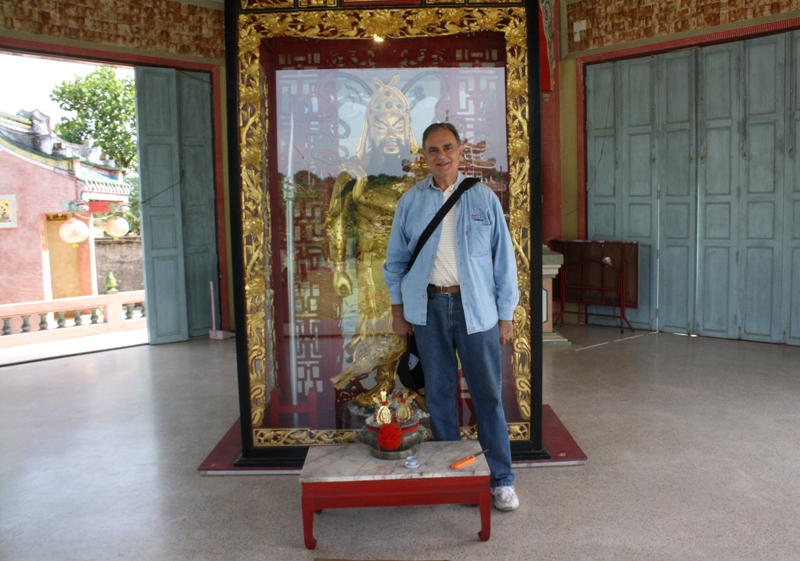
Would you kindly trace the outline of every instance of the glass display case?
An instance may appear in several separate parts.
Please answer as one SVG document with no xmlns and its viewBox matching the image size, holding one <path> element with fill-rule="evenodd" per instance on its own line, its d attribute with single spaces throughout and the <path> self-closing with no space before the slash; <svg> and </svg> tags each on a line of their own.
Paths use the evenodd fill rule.
<svg viewBox="0 0 800 561">
<path fill-rule="evenodd" d="M 239 343 L 244 459 L 264 457 L 291 465 L 311 445 L 351 443 L 372 411 L 375 388 L 396 385 L 395 366 L 405 344 L 392 333 L 390 300 L 381 272 L 395 207 L 402 194 L 429 173 L 419 153 L 423 130 L 433 122 L 449 121 L 458 128 L 466 150 L 460 168 L 464 175 L 478 177 L 497 194 L 508 220 L 517 256 L 521 297 L 515 316 L 515 341 L 504 348 L 504 403 L 512 441 L 529 442 L 531 430 L 531 243 L 526 16 L 523 7 L 254 13 L 240 15 L 238 70 L 240 164 L 241 183 L 242 327 L 247 337 Z M 476 435 L 467 384 L 459 388 L 462 433 L 467 439 Z"/>
</svg>

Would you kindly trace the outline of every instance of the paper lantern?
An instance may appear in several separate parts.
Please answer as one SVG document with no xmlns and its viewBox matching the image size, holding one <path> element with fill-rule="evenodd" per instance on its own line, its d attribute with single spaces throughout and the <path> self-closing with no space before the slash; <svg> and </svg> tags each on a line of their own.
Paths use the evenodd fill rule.
<svg viewBox="0 0 800 561">
<path fill-rule="evenodd" d="M 87 239 L 89 235 L 89 228 L 84 222 L 76 220 L 73 216 L 62 225 L 59 231 L 59 235 L 62 240 L 67 243 L 77 244 Z"/>
<path fill-rule="evenodd" d="M 105 222 L 104 230 L 107 234 L 115 238 L 121 237 L 128 233 L 129 229 L 129 224 L 123 217 L 113 217 Z"/>
</svg>

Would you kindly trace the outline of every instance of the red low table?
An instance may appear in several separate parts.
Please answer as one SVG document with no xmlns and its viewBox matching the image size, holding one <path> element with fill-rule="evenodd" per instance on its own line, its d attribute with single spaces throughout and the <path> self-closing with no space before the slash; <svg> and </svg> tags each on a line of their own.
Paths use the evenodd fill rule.
<svg viewBox="0 0 800 561">
<path fill-rule="evenodd" d="M 455 460 L 480 451 L 478 441 L 459 441 L 455 442 L 422 442 L 416 456 L 420 463 L 418 469 L 405 468 L 405 460 L 382 460 L 372 457 L 367 446 L 359 444 L 336 446 L 318 446 L 310 448 L 300 476 L 302 491 L 302 509 L 305 546 L 310 550 L 317 546 L 313 534 L 314 513 L 320 514 L 323 509 L 448 504 L 479 505 L 481 518 L 480 541 L 489 540 L 491 525 L 491 505 L 490 472 L 484 456 L 479 456 L 474 463 L 458 471 L 449 467 Z"/>
</svg>

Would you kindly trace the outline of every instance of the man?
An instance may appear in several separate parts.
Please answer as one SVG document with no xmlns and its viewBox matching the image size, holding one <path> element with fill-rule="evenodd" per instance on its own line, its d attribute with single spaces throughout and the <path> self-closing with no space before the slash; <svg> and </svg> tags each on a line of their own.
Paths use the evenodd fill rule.
<svg viewBox="0 0 800 561">
<path fill-rule="evenodd" d="M 480 183 L 467 190 L 445 217 L 422 249 L 412 269 L 404 274 L 420 234 L 463 179 L 458 167 L 463 150 L 457 130 L 449 123 L 435 123 L 424 131 L 422 152 L 432 173 L 404 194 L 398 203 L 390 236 L 383 273 L 391 298 L 394 333 L 404 339 L 414 330 L 425 374 L 426 400 L 434 436 L 438 440 L 460 440 L 457 410 L 457 350 L 477 415 L 478 435 L 490 468 L 495 508 L 505 511 L 514 510 L 520 505 L 513 486 L 515 478 L 511 465 L 510 445 L 502 402 L 502 371 L 500 345 L 513 340 L 513 313 L 518 301 L 516 265 L 512 243 L 499 200 L 489 188 Z"/>
</svg>

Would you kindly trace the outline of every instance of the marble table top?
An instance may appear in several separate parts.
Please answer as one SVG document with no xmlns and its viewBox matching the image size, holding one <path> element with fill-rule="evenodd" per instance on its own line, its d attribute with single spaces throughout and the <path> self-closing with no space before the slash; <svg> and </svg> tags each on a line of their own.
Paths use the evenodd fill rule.
<svg viewBox="0 0 800 561">
<path fill-rule="evenodd" d="M 484 455 L 478 456 L 475 462 L 459 470 L 452 469 L 450 465 L 457 460 L 481 450 L 479 443 L 475 440 L 467 441 L 431 442 L 420 443 L 416 456 L 420 463 L 419 468 L 411 469 L 405 467 L 405 460 L 384 460 L 373 457 L 368 447 L 362 444 L 354 444 L 335 446 L 310 446 L 300 477 L 300 483 L 350 481 L 383 480 L 448 477 L 488 476 L 490 472 Z"/>
</svg>

